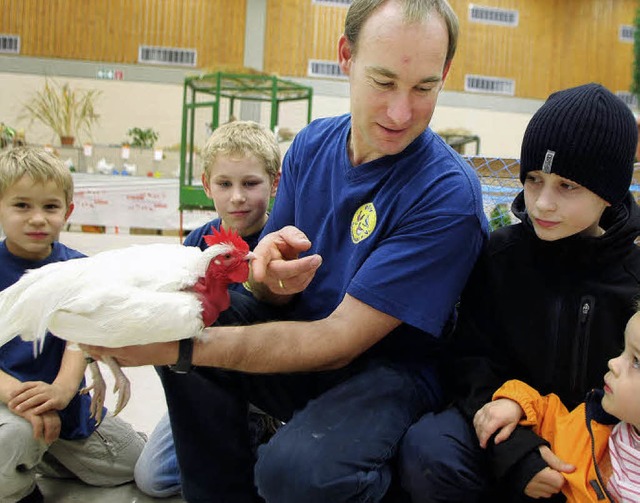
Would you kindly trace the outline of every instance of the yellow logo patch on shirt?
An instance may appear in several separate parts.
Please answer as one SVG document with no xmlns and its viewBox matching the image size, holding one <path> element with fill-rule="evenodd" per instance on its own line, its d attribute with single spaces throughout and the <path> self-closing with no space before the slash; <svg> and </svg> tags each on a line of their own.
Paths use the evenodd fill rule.
<svg viewBox="0 0 640 503">
<path fill-rule="evenodd" d="M 373 203 L 366 203 L 359 208 L 354 214 L 351 225 L 351 238 L 353 242 L 357 244 L 367 238 L 374 230 L 376 226 L 377 218 L 376 211 Z"/>
</svg>

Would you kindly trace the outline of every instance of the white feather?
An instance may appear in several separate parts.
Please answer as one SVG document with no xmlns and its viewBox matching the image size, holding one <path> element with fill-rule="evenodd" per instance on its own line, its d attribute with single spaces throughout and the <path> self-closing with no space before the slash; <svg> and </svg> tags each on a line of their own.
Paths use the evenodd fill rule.
<svg viewBox="0 0 640 503">
<path fill-rule="evenodd" d="M 202 307 L 195 293 L 188 291 L 204 274 L 212 258 L 232 250 L 227 244 L 212 245 L 203 252 L 199 248 L 168 244 L 151 244 L 106 251 L 89 257 L 54 263 L 29 271 L 17 282 L 0 293 L 0 347 L 18 334 L 25 340 L 42 341 L 47 330 L 66 340 L 74 342 L 114 347 L 174 340 L 197 336 L 203 328 L 201 313 Z"/>
</svg>

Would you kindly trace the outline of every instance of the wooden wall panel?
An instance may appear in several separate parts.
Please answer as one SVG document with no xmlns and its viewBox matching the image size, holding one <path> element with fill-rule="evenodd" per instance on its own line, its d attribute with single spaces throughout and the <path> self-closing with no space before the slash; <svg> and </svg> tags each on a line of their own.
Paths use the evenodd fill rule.
<svg viewBox="0 0 640 503">
<path fill-rule="evenodd" d="M 590 81 L 599 81 L 614 91 L 630 89 L 634 45 L 617 40 L 620 24 L 633 24 L 637 0 L 479 0 L 476 4 L 519 10 L 519 25 L 513 28 L 469 22 L 469 0 L 449 0 L 459 17 L 461 29 L 458 51 L 445 89 L 464 91 L 464 76 L 469 73 L 515 79 L 517 97 L 545 99 L 554 90 Z M 137 63 L 139 44 L 197 49 L 199 68 L 239 67 L 243 64 L 246 0 L 0 0 L 0 32 L 21 35 L 21 54 L 28 56 L 55 57 L 116 63 Z M 264 57 L 264 70 L 284 76 L 307 77 L 308 59 L 336 61 L 337 40 L 342 32 L 347 8 L 315 4 L 310 0 L 268 0 Z"/>
<path fill-rule="evenodd" d="M 337 41 L 343 29 L 347 9 L 343 7 L 313 4 L 311 0 L 270 0 L 268 4 L 267 21 L 267 35 L 265 43 L 265 71 L 285 76 L 307 77 L 308 59 L 337 61 Z"/>
<path fill-rule="evenodd" d="M 139 44 L 194 49 L 198 51 L 198 67 L 230 66 L 237 67 L 242 66 L 244 55 L 244 35 L 246 15 L 246 2 L 238 0 L 83 0 L 0 0 L 0 32 L 21 35 L 21 54 L 26 56 L 63 58 L 121 63 L 137 63 Z"/>
<path fill-rule="evenodd" d="M 464 91 L 464 74 L 476 74 L 515 79 L 517 97 L 544 99 L 555 90 L 591 81 L 599 81 L 614 91 L 629 89 L 633 59 L 633 45 L 618 41 L 619 24 L 633 24 L 637 0 L 491 0 L 471 2 L 467 0 L 449 0 L 459 18 L 461 31 L 457 54 L 445 89 Z M 346 8 L 314 5 L 311 0 L 269 0 L 264 69 L 286 76 L 307 76 L 307 59 L 321 59 L 336 60 L 336 42 L 343 29 Z M 519 24 L 515 28 L 469 22 L 469 3 L 519 11 Z"/>
<path fill-rule="evenodd" d="M 516 79 L 516 96 L 543 99 L 555 90 L 593 81 L 600 82 L 614 91 L 629 89 L 631 80 L 631 68 L 633 61 L 633 45 L 618 41 L 619 24 L 632 25 L 637 4 L 636 0 L 490 0 L 476 4 L 519 10 L 519 25 L 515 28 L 480 24 L 468 21 L 468 1 L 451 0 L 451 4 L 460 18 L 461 32 L 458 53 L 447 85 L 447 89 L 464 90 L 464 74 L 470 73 Z"/>
<path fill-rule="evenodd" d="M 308 58 L 312 58 L 312 43 L 307 36 L 311 30 L 310 1 L 292 0 L 282 0 L 278 1 L 269 1 L 267 5 L 266 36 L 264 58 L 264 70 L 270 73 L 291 76 L 302 76 L 306 75 L 307 62 Z"/>
</svg>

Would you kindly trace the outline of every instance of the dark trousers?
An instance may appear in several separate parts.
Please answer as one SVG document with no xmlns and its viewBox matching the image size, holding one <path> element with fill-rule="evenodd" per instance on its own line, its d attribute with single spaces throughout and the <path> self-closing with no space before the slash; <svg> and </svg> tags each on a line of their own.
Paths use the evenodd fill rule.
<svg viewBox="0 0 640 503">
<path fill-rule="evenodd" d="M 465 503 L 488 502 L 520 503 L 538 501 L 516 493 L 513 488 L 497 485 L 491 475 L 487 456 L 479 445 L 474 429 L 456 408 L 449 408 L 439 413 L 427 413 L 407 431 L 399 449 L 398 462 L 402 486 L 411 496 L 412 503 Z M 566 500 L 561 493 L 544 502 L 560 502 Z"/>
<path fill-rule="evenodd" d="M 183 495 L 188 502 L 244 503 L 264 500 L 277 503 L 380 502 L 389 489 L 392 473 L 391 464 L 400 441 L 407 428 L 425 412 L 439 405 L 428 401 L 413 373 L 389 362 L 362 359 L 342 369 L 325 372 L 261 375 L 206 368 L 199 368 L 185 375 L 176 374 L 165 368 L 160 373 L 166 396 L 182 479 Z M 257 463 L 251 453 L 247 423 L 247 405 L 249 401 L 273 416 L 286 422 L 268 443 L 259 448 Z M 224 324 L 240 323 L 244 324 L 274 318 L 273 314 L 251 299 L 236 296 L 231 309 L 219 321 Z"/>
</svg>

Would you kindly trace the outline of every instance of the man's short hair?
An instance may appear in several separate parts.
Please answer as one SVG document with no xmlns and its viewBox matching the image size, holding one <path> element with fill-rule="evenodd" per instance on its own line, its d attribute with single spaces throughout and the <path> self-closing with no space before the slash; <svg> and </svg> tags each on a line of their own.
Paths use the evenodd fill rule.
<svg viewBox="0 0 640 503">
<path fill-rule="evenodd" d="M 459 30 L 459 25 L 457 16 L 446 0 L 353 0 L 346 15 L 344 33 L 351 46 L 352 53 L 356 54 L 359 35 L 366 20 L 383 4 L 389 1 L 396 1 L 402 4 L 405 21 L 414 22 L 424 21 L 434 10 L 442 17 L 447 27 L 448 35 L 448 46 L 445 64 L 452 60 L 456 52 Z"/>
</svg>

